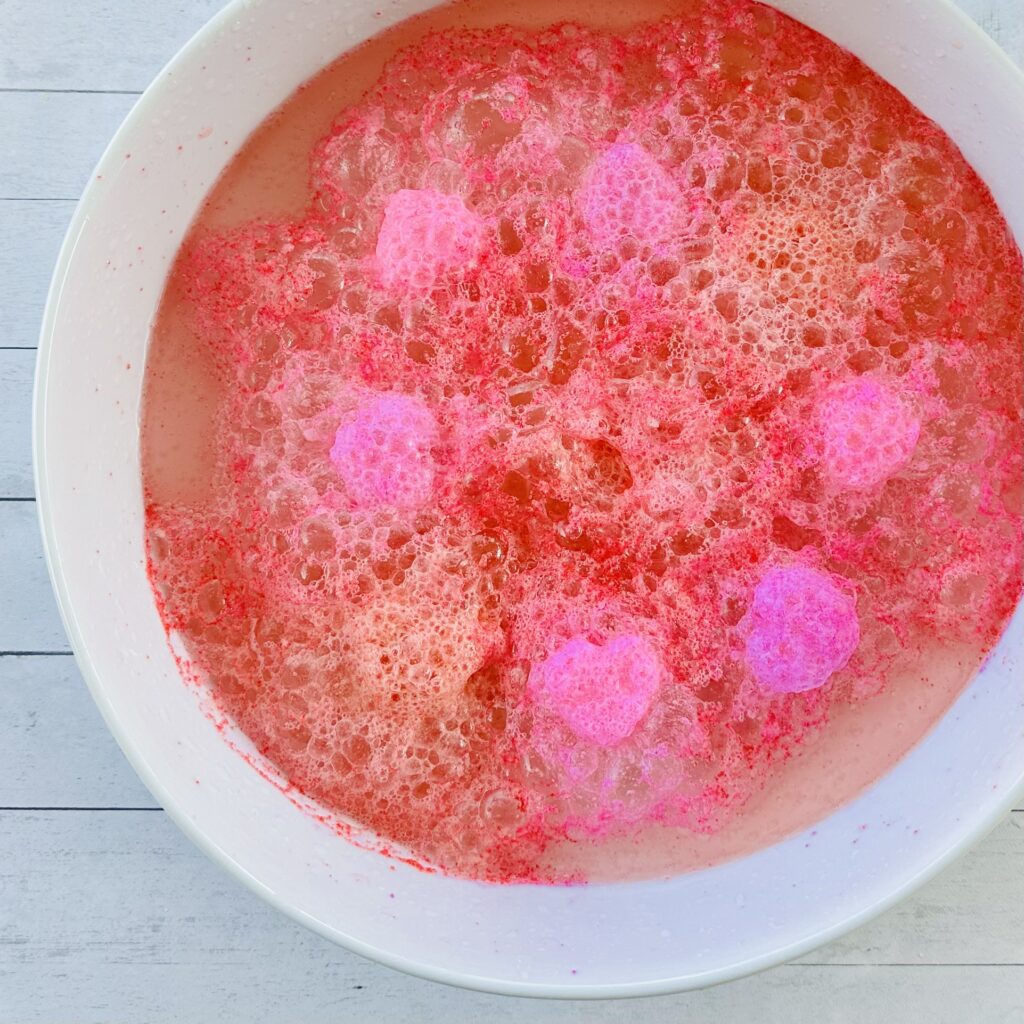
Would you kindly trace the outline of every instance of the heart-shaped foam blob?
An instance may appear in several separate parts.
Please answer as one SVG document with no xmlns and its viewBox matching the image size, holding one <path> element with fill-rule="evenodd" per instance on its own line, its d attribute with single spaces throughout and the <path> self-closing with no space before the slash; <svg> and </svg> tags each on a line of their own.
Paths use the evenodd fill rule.
<svg viewBox="0 0 1024 1024">
<path fill-rule="evenodd" d="M 837 671 L 846 665 L 859 643 L 860 633 L 855 600 L 838 587 L 828 575 L 815 569 L 796 566 L 771 568 L 757 585 L 744 625 L 747 631 L 746 661 L 758 682 L 765 690 L 780 693 L 800 692 L 821 687 Z"/>
<path fill-rule="evenodd" d="M 818 406 L 818 419 L 822 440 L 822 464 L 827 476 L 840 487 L 853 490 L 867 490 L 883 482 L 909 462 L 920 435 L 920 420 L 908 403 L 883 382 L 864 377 L 833 386 L 824 395 Z"/>
<path fill-rule="evenodd" d="M 537 704 L 560 717 L 580 739 L 602 746 L 613 746 L 629 736 L 647 712 L 662 680 L 664 670 L 657 653 L 649 641 L 640 636 L 627 634 L 614 637 L 601 646 L 581 637 L 574 637 L 555 650 L 548 658 L 533 667 L 529 680 L 529 693 Z"/>
<path fill-rule="evenodd" d="M 349 496 L 358 507 L 388 506 L 403 509 L 417 509 L 428 500 L 433 490 L 435 467 L 431 449 L 437 442 L 437 425 L 433 415 L 418 399 L 406 395 L 389 393 L 367 399 L 356 410 L 354 415 L 339 427 L 330 456 L 344 483 Z"/>
<path fill-rule="evenodd" d="M 461 198 L 431 189 L 400 189 L 388 198 L 376 245 L 376 260 L 381 281 L 390 291 L 423 292 L 432 288 L 443 275 L 459 267 L 474 264 L 485 246 L 485 225 L 481 218 L 466 207 Z"/>
<path fill-rule="evenodd" d="M 695 213 L 672 177 L 642 146 L 631 143 L 618 143 L 607 148 L 589 167 L 577 198 L 579 210 L 593 243 L 600 248 L 613 248 L 623 237 L 630 236 L 644 242 L 663 241 L 695 221 Z"/>
</svg>

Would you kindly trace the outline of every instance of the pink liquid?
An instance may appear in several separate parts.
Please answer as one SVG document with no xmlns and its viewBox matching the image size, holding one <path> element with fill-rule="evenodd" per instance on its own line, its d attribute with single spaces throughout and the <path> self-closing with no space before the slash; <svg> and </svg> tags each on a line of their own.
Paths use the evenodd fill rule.
<svg viewBox="0 0 1024 1024">
<path fill-rule="evenodd" d="M 173 267 L 147 365 L 142 447 L 152 579 L 164 620 L 221 706 L 298 790 L 433 867 L 483 879 L 559 881 L 668 875 L 747 853 L 815 821 L 880 777 L 937 722 L 997 639 L 1021 591 L 1021 257 L 988 193 L 946 136 L 855 59 L 803 27 L 755 3 L 648 2 L 630 7 L 522 2 L 447 6 L 383 34 L 308 82 L 252 136 L 214 189 Z"/>
</svg>

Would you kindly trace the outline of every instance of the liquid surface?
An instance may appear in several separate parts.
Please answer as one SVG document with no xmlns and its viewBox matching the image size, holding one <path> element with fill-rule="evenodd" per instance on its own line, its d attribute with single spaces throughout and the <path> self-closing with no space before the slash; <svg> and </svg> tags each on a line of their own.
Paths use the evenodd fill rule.
<svg viewBox="0 0 1024 1024">
<path fill-rule="evenodd" d="M 399 26 L 334 64 L 296 94 L 251 138 L 215 188 L 174 264 L 147 365 L 142 444 L 151 576 L 164 621 L 221 707 L 297 790 L 427 865 L 486 880 L 558 882 L 670 874 L 746 853 L 815 821 L 885 772 L 939 719 L 996 641 L 1021 592 L 1022 259 L 986 189 L 939 129 L 851 56 L 799 24 L 755 3 L 644 2 L 625 16 L 601 5 L 563 5 L 522 1 L 455 5 Z"/>
</svg>

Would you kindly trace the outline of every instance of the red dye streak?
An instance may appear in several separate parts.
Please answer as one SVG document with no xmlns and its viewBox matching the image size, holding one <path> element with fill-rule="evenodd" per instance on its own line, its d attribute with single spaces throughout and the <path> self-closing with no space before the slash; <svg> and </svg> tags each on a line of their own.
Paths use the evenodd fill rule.
<svg viewBox="0 0 1024 1024">
<path fill-rule="evenodd" d="M 747 1 L 708 5 L 692 0 L 679 16 L 616 34 L 585 28 L 447 30 L 399 51 L 361 101 L 343 112 L 315 147 L 304 211 L 224 227 L 202 214 L 172 272 L 155 346 L 186 336 L 216 388 L 189 466 L 190 494 L 154 454 L 145 459 L 151 580 L 164 624 L 188 649 L 181 673 L 210 687 L 218 730 L 237 723 L 261 755 L 243 755 L 272 783 L 337 832 L 365 843 L 344 818 L 378 833 L 382 852 L 424 871 L 442 869 L 490 881 L 583 882 L 588 873 L 558 852 L 663 825 L 694 836 L 725 829 L 842 709 L 869 701 L 945 645 L 968 653 L 964 673 L 994 644 L 1021 593 L 1021 259 L 991 198 L 947 137 L 858 61 L 800 25 Z M 778 694 L 760 685 L 744 659 L 744 623 L 756 586 L 772 567 L 813 568 L 855 594 L 860 644 L 820 689 Z M 530 699 L 530 671 L 576 637 L 598 647 L 624 635 L 657 652 L 664 679 L 642 718 L 622 740 L 600 746 L 575 736 L 564 717 Z M 386 392 L 412 396 L 437 419 L 434 447 L 381 442 L 396 473 L 403 458 L 431 460 L 433 492 L 394 507 L 348 493 L 330 454 L 340 426 Z M 917 443 L 847 489 L 821 468 L 820 396 L 861 376 L 881 382 L 921 424 Z M 377 237 L 389 196 L 404 188 L 455 194 L 487 235 L 482 254 L 460 262 L 432 252 L 413 290 L 378 265 Z M 638 202 L 616 171 L 587 194 L 622 207 L 603 218 L 577 200 L 590 169 L 613 144 L 643 148 L 628 158 L 657 195 Z M 177 429 L 154 411 L 163 382 L 150 360 L 144 437 L 152 453 Z M 677 196 L 687 215 L 643 232 L 637 220 Z M 865 439 L 845 436 L 844 459 Z"/>
</svg>

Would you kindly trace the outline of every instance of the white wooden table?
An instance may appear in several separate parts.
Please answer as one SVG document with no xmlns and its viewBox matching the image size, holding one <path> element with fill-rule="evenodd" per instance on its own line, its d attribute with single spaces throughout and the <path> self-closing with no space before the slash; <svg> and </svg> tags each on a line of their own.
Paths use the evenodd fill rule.
<svg viewBox="0 0 1024 1024">
<path fill-rule="evenodd" d="M 52 263 L 81 187 L 116 126 L 160 66 L 221 4 L 217 0 L 0 0 L 0 1024 L 106 1021 L 242 1022 L 393 1021 L 620 1021 L 784 1024 L 891 1021 L 895 1024 L 1024 1023 L 1024 808 L 1019 809 L 974 851 L 912 898 L 873 923 L 793 964 L 707 992 L 622 1003 L 544 1003 L 466 993 L 404 976 L 345 952 L 279 915 L 206 859 L 168 820 L 129 768 L 99 718 L 73 662 L 50 592 L 37 533 L 30 462 L 30 394 L 38 326 Z M 958 0 L 1019 62 L 1024 63 L 1024 0 Z"/>
</svg>

